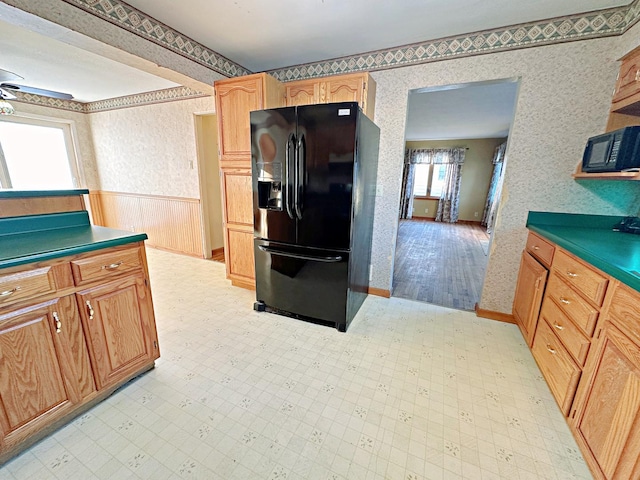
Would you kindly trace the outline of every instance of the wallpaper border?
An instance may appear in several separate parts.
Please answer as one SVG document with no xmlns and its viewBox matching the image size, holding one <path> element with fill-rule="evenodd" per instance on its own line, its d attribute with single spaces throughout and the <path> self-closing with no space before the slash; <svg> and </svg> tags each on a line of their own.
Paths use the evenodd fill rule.
<svg viewBox="0 0 640 480">
<path fill-rule="evenodd" d="M 631 4 L 626 6 L 533 22 L 432 40 L 323 61 L 287 67 L 267 72 L 282 82 L 361 71 L 373 71 L 433 62 L 462 57 L 583 40 L 621 35 L 640 19 L 640 0 L 636 0 Z"/>
<path fill-rule="evenodd" d="M 281 81 L 288 81 L 361 71 L 372 71 L 426 63 L 461 57 L 581 40 L 592 39 L 621 34 L 640 20 L 640 0 L 636 0 L 627 6 L 582 13 L 437 39 L 332 59 L 285 67 L 267 71 Z M 242 76 L 252 72 L 120 0 L 62 0 L 68 3 L 194 61 L 228 77 Z"/>
<path fill-rule="evenodd" d="M 242 76 L 253 73 L 247 69 L 152 17 L 123 2 L 116 0 L 61 0 L 146 39 L 228 77 Z"/>
<path fill-rule="evenodd" d="M 19 92 L 14 92 L 17 98 L 11 102 L 19 102 L 42 106 L 86 114 L 132 107 L 203 97 L 208 95 L 204 93 L 193 90 L 187 87 L 180 86 L 172 88 L 113 98 L 99 101 L 85 103 L 72 100 L 62 100 L 38 95 Z"/>
</svg>

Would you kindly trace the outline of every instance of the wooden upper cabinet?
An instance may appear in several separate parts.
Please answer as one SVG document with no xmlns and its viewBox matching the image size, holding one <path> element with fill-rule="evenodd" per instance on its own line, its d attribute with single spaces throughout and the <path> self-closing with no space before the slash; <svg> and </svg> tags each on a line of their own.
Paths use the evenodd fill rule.
<svg viewBox="0 0 640 480">
<path fill-rule="evenodd" d="M 320 83 L 313 81 L 301 81 L 297 82 L 292 82 L 285 84 L 286 100 L 286 105 L 288 106 L 307 105 L 320 103 Z"/>
<path fill-rule="evenodd" d="M 358 102 L 363 111 L 369 118 L 373 119 L 375 107 L 375 95 L 376 83 L 367 72 L 341 75 L 289 82 L 285 84 L 286 92 L 286 106 L 304 105 L 322 103 L 349 102 L 353 101 Z"/>
<path fill-rule="evenodd" d="M 232 78 L 215 82 L 216 108 L 218 123 L 220 162 L 237 161 L 249 162 L 251 150 L 250 139 L 250 120 L 249 115 L 251 111 L 284 106 L 284 88 L 280 82 L 265 73 Z"/>
<path fill-rule="evenodd" d="M 612 102 L 614 103 L 619 102 L 627 98 L 640 93 L 640 48 L 632 52 L 623 59 L 618 78 Z"/>
</svg>

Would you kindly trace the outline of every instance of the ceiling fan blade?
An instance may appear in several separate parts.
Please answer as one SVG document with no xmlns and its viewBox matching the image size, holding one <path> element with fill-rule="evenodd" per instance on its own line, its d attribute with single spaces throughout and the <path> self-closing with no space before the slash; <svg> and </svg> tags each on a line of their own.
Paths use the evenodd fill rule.
<svg viewBox="0 0 640 480">
<path fill-rule="evenodd" d="M 6 70 L 0 69 L 0 82 L 11 81 L 22 80 L 25 78 L 12 72 Z"/>
<path fill-rule="evenodd" d="M 3 89 L 8 90 L 19 91 L 23 93 L 29 93 L 49 97 L 66 100 L 70 100 L 74 97 L 70 94 L 54 91 L 21 85 L 16 84 L 2 83 L 0 86 Z"/>
<path fill-rule="evenodd" d="M 0 88 L 0 98 L 7 100 L 13 100 L 17 99 L 17 97 L 11 93 L 9 91 L 2 88 Z"/>
</svg>

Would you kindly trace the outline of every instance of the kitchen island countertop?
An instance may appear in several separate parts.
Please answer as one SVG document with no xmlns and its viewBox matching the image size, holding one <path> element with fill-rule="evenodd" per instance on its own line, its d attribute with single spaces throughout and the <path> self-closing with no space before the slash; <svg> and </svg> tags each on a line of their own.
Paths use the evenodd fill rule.
<svg viewBox="0 0 640 480">
<path fill-rule="evenodd" d="M 611 216 L 556 213 L 542 212 L 529 212 L 527 223 L 527 228 L 547 239 L 635 290 L 640 291 L 640 235 L 613 231 L 613 227 L 625 217 Z"/>
<path fill-rule="evenodd" d="M 135 233 L 91 225 L 87 211 L 38 215 L 0 219 L 0 269 L 101 249 L 145 240 L 149 237 L 143 233 Z"/>
</svg>

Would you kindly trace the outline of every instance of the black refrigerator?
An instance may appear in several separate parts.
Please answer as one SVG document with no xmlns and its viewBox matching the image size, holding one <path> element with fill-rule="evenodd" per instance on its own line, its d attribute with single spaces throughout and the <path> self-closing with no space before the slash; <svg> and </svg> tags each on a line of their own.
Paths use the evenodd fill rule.
<svg viewBox="0 0 640 480">
<path fill-rule="evenodd" d="M 355 102 L 346 102 L 281 108 L 250 112 L 256 289 L 255 310 L 265 310 L 335 327 L 345 332 L 366 297 L 369 283 L 379 141 L 379 128 L 365 116 Z"/>
</svg>

